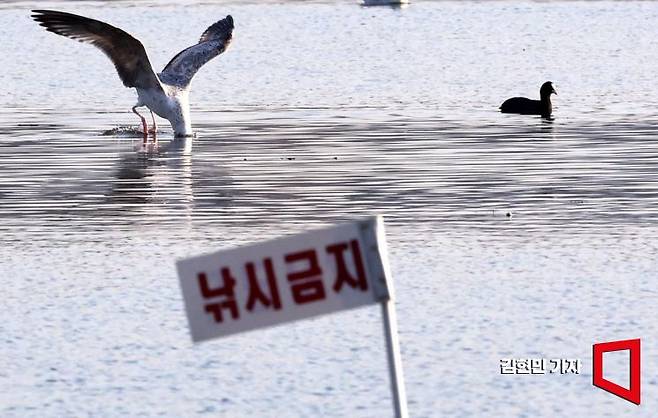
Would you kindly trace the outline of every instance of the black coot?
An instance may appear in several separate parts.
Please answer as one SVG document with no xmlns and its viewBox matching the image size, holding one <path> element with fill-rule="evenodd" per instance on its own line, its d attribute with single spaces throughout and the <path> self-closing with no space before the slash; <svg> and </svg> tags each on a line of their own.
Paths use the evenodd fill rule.
<svg viewBox="0 0 658 418">
<path fill-rule="evenodd" d="M 516 97 L 508 99 L 500 106 L 501 113 L 512 113 L 536 115 L 540 115 L 546 118 L 550 117 L 552 110 L 552 106 L 550 98 L 551 94 L 557 94 L 551 82 L 547 81 L 540 87 L 540 100 L 533 100 L 522 97 Z"/>
</svg>

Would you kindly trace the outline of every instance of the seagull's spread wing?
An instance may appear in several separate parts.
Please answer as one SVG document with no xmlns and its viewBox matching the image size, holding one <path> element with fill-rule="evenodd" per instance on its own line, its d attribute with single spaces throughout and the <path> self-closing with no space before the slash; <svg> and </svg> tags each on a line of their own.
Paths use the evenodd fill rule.
<svg viewBox="0 0 658 418">
<path fill-rule="evenodd" d="M 123 83 L 127 87 L 152 88 L 162 89 L 160 83 L 152 68 L 144 47 L 141 42 L 122 30 L 103 22 L 64 12 L 45 10 L 33 10 L 32 18 L 49 31 L 82 42 L 89 43 L 99 48 L 112 60 Z"/>
<path fill-rule="evenodd" d="M 198 44 L 189 47 L 178 53 L 165 67 L 160 75 L 163 82 L 177 86 L 181 88 L 187 88 L 197 71 L 205 64 L 213 58 L 225 51 L 231 42 L 234 25 L 232 17 L 229 14 L 227 17 L 213 24 L 202 34 Z"/>
</svg>

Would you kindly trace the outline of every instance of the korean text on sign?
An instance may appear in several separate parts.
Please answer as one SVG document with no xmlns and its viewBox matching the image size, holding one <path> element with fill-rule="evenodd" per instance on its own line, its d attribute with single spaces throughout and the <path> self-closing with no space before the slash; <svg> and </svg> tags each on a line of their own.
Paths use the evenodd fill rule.
<svg viewBox="0 0 658 418">
<path fill-rule="evenodd" d="M 244 247 L 178 261 L 177 266 L 193 340 L 198 341 L 275 324 L 378 302 L 388 298 L 388 290 L 384 275 L 384 266 L 378 250 L 383 237 L 379 227 L 381 220 L 372 218 L 366 221 L 355 222 Z"/>
</svg>

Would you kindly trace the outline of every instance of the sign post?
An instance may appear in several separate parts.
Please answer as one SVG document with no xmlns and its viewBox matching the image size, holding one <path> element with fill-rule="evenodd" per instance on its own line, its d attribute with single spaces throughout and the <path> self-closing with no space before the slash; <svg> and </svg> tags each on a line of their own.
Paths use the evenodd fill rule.
<svg viewBox="0 0 658 418">
<path fill-rule="evenodd" d="M 408 418 L 408 412 L 401 357 L 399 345 L 396 314 L 394 302 L 394 290 L 388 257 L 388 253 L 385 235 L 384 221 L 382 215 L 360 222 L 364 238 L 368 243 L 375 277 L 386 284 L 387 294 L 380 302 L 382 310 L 382 320 L 389 367 L 390 381 L 395 414 L 396 418 Z"/>
<path fill-rule="evenodd" d="M 387 257 L 383 218 L 378 216 L 238 248 L 221 251 L 178 261 L 177 267 L 192 339 L 196 342 L 282 323 L 376 303 L 381 303 L 392 391 L 396 417 L 404 418 L 408 416 L 393 296 L 393 289 Z"/>
</svg>

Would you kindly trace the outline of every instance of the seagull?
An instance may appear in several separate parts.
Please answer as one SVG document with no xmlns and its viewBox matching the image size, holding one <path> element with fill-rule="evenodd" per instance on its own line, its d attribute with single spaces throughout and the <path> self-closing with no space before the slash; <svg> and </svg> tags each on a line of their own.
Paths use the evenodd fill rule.
<svg viewBox="0 0 658 418">
<path fill-rule="evenodd" d="M 233 18 L 229 15 L 213 24 L 204 31 L 198 43 L 187 48 L 176 54 L 160 73 L 155 74 L 143 44 L 137 39 L 121 29 L 100 21 L 65 12 L 48 10 L 33 10 L 31 17 L 48 31 L 85 43 L 89 43 L 97 47 L 111 59 L 125 87 L 135 87 L 139 99 L 132 110 L 141 120 L 144 133 L 144 142 L 147 142 L 148 128 L 146 120 L 136 109 L 145 106 L 150 110 L 153 123 L 154 140 L 157 127 L 153 113 L 169 121 L 176 137 L 186 137 L 193 136 L 190 118 L 189 93 L 191 81 L 199 69 L 210 60 L 224 52 L 230 44 L 234 27 Z"/>
</svg>

